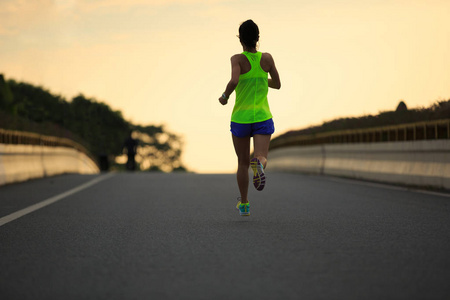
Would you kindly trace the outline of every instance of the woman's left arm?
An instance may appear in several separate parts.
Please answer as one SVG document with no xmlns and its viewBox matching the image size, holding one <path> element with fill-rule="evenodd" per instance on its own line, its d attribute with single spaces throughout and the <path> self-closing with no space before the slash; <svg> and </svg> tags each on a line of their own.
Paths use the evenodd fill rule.
<svg viewBox="0 0 450 300">
<path fill-rule="evenodd" d="M 268 79 L 268 86 L 271 88 L 276 89 L 280 89 L 281 87 L 281 83 L 278 71 L 275 65 L 275 63 L 273 58 L 269 53 L 268 57 L 270 69 L 269 68 L 269 73 L 271 78 Z"/>
</svg>

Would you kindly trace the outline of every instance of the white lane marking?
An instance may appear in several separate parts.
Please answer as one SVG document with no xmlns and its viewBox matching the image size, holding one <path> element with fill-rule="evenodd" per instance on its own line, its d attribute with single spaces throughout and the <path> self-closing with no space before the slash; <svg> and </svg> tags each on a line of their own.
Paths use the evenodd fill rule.
<svg viewBox="0 0 450 300">
<path fill-rule="evenodd" d="M 450 194 L 449 193 L 441 192 L 437 192 L 433 191 L 423 190 L 416 188 L 410 187 L 412 188 L 397 186 L 395 186 L 387 184 L 371 182 L 358 181 L 353 179 L 339 178 L 331 178 L 330 176 L 329 180 L 336 182 L 342 182 L 365 186 L 375 187 L 394 190 L 401 191 L 406 191 L 420 193 L 430 195 L 443 197 L 450 198 Z"/>
<path fill-rule="evenodd" d="M 111 173 L 98 177 L 88 182 L 70 190 L 58 195 L 52 197 L 36 204 L 30 206 L 1 218 L 0 219 L 0 226 L 4 225 L 10 222 L 28 214 L 58 201 L 76 193 L 88 188 L 100 182 L 113 176 L 115 173 Z"/>
</svg>

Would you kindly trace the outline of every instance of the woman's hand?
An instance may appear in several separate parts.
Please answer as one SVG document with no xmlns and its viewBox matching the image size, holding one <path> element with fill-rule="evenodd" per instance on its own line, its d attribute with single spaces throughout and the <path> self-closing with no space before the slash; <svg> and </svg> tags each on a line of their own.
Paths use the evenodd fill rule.
<svg viewBox="0 0 450 300">
<path fill-rule="evenodd" d="M 225 99 L 222 95 L 219 99 L 219 101 L 222 105 L 226 105 L 228 101 L 228 99 Z"/>
</svg>

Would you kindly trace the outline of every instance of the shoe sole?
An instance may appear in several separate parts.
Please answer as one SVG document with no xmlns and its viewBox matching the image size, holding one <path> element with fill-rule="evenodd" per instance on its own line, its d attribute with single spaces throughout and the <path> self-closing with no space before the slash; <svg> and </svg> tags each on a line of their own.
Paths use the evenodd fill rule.
<svg viewBox="0 0 450 300">
<path fill-rule="evenodd" d="M 261 164 L 258 158 L 252 158 L 250 162 L 251 167 L 253 171 L 253 184 L 256 189 L 256 190 L 261 191 L 264 189 L 265 185 L 266 178 Z"/>
</svg>

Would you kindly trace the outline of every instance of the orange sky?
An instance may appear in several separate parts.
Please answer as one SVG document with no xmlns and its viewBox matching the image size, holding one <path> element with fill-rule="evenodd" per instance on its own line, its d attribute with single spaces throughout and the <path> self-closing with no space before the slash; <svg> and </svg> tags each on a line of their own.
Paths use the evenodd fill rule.
<svg viewBox="0 0 450 300">
<path fill-rule="evenodd" d="M 237 165 L 229 131 L 229 121 L 234 98 L 224 108 L 217 101 L 230 77 L 230 56 L 242 51 L 236 36 L 239 24 L 250 17 L 261 27 L 260 50 L 273 55 L 282 80 L 282 89 L 269 91 L 269 99 L 278 135 L 290 129 L 299 129 L 339 117 L 365 115 L 394 109 L 401 99 L 410 107 L 428 106 L 438 99 L 450 99 L 450 0 L 299 0 L 295 1 L 189 0 L 100 0 L 94 1 L 82 0 L 0 0 L 0 71 L 5 77 L 40 85 L 69 99 L 79 93 L 98 99 L 121 111 L 129 121 L 144 124 L 165 124 L 168 129 L 183 136 L 185 143 L 183 159 L 189 169 L 199 172 L 233 172 Z"/>
</svg>

